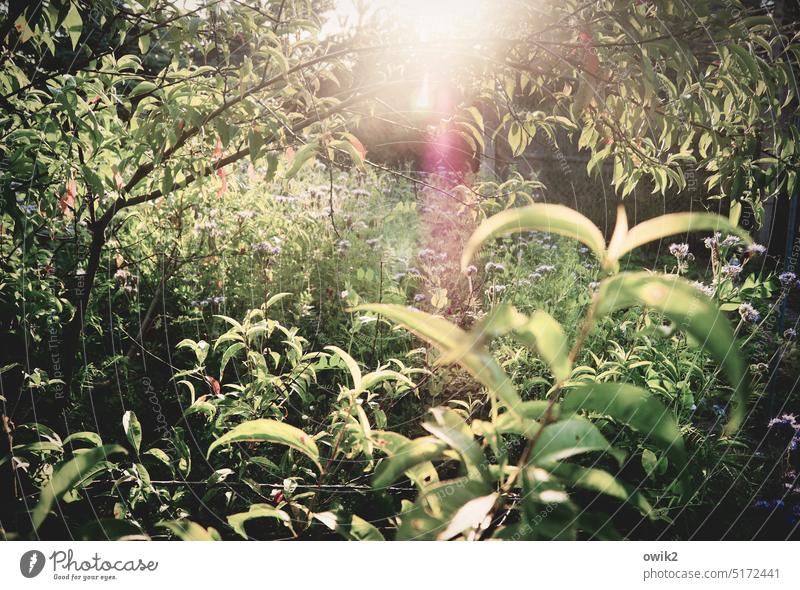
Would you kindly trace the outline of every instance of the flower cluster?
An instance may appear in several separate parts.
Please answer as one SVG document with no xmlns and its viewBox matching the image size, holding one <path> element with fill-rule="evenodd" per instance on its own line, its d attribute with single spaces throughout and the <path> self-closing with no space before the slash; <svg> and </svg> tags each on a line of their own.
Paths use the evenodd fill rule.
<svg viewBox="0 0 800 590">
<path fill-rule="evenodd" d="M 347 240 L 342 239 L 338 241 L 336 245 L 338 254 L 344 254 L 350 249 L 351 243 Z"/>
<path fill-rule="evenodd" d="M 758 256 L 766 252 L 766 247 L 760 244 L 755 243 L 748 245 L 745 251 L 746 255 L 750 257 Z"/>
<path fill-rule="evenodd" d="M 202 300 L 196 301 L 190 301 L 191 305 L 195 307 L 207 307 L 212 304 L 219 305 L 225 302 L 226 298 L 223 296 L 213 296 Z"/>
<path fill-rule="evenodd" d="M 486 273 L 497 272 L 501 273 L 505 271 L 505 267 L 502 263 L 490 262 L 486 262 L 485 269 Z"/>
<path fill-rule="evenodd" d="M 695 281 L 691 285 L 709 297 L 713 297 L 715 291 L 715 287 L 711 286 L 699 281 Z"/>
<path fill-rule="evenodd" d="M 252 219 L 258 214 L 254 211 L 250 210 L 243 210 L 239 211 L 235 214 L 235 218 L 240 222 Z"/>
<path fill-rule="evenodd" d="M 294 203 L 297 201 L 297 197 L 292 196 L 280 195 L 275 195 L 274 200 L 279 203 Z"/>
<path fill-rule="evenodd" d="M 738 259 L 730 259 L 730 262 L 722 267 L 720 271 L 722 275 L 728 278 L 734 278 L 738 276 L 742 271 L 742 266 Z"/>
<path fill-rule="evenodd" d="M 774 418 L 769 421 L 768 425 L 769 429 L 776 426 L 787 427 L 793 431 L 792 437 L 789 443 L 789 449 L 793 451 L 797 450 L 800 445 L 800 424 L 794 414 L 784 414 L 779 417 Z"/>
<path fill-rule="evenodd" d="M 283 240 L 279 237 L 275 236 L 269 240 L 255 243 L 251 247 L 252 251 L 256 252 L 265 253 L 269 255 L 277 255 L 281 253 Z"/>
<path fill-rule="evenodd" d="M 687 258 L 689 254 L 689 245 L 686 243 L 674 243 L 669 246 L 669 252 L 676 258 L 681 261 Z"/>
<path fill-rule="evenodd" d="M 797 278 L 796 274 L 792 272 L 787 271 L 781 273 L 778 277 L 781 284 L 785 287 L 787 287 L 796 282 Z"/>
<path fill-rule="evenodd" d="M 739 305 L 738 311 L 741 317 L 745 322 L 749 322 L 753 323 L 758 322 L 761 318 L 760 314 L 751 304 L 747 303 L 743 303 Z"/>
<path fill-rule="evenodd" d="M 493 285 L 486 289 L 487 295 L 491 296 L 495 295 L 499 295 L 503 293 L 508 289 L 506 285 L 499 284 L 497 285 Z"/>
</svg>

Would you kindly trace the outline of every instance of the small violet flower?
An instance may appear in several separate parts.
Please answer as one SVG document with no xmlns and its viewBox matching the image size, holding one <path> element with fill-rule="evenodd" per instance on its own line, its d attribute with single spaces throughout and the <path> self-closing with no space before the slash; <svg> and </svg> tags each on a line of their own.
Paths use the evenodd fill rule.
<svg viewBox="0 0 800 590">
<path fill-rule="evenodd" d="M 786 287 L 795 282 L 797 278 L 796 274 L 792 272 L 787 271 L 782 273 L 778 276 L 779 280 L 784 287 Z"/>
<path fill-rule="evenodd" d="M 759 312 L 749 303 L 743 303 L 739 306 L 738 310 L 741 317 L 744 321 L 753 323 L 759 321 L 761 317 Z"/>
</svg>

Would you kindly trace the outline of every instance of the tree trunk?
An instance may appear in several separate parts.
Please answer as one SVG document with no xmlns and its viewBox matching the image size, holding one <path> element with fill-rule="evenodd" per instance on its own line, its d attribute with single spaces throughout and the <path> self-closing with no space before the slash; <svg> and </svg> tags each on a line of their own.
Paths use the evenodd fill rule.
<svg viewBox="0 0 800 590">
<path fill-rule="evenodd" d="M 99 267 L 102 250 L 106 242 L 105 230 L 108 225 L 104 217 L 97 225 L 92 228 L 92 240 L 90 244 L 88 261 L 84 274 L 78 275 L 75 290 L 75 313 L 65 327 L 62 336 L 61 356 L 63 364 L 63 374 L 64 388 L 60 396 L 57 394 L 56 405 L 58 410 L 64 410 L 68 404 L 78 358 L 85 317 L 94 281 Z"/>
</svg>

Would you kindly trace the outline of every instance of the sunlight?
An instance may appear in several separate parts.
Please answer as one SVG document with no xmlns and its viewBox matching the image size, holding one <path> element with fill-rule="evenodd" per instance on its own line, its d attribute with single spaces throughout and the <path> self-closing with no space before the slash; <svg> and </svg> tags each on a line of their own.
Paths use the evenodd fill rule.
<svg viewBox="0 0 800 590">
<path fill-rule="evenodd" d="M 425 41 L 469 35 L 478 31 L 490 14 L 488 0 L 378 0 L 371 2 L 368 8 L 359 8 L 355 0 L 337 0 L 335 9 L 330 12 L 321 33 L 324 37 L 354 29 L 359 20 L 359 10 L 364 10 L 363 16 L 378 16 L 394 24 L 405 35 L 420 41 Z"/>
</svg>

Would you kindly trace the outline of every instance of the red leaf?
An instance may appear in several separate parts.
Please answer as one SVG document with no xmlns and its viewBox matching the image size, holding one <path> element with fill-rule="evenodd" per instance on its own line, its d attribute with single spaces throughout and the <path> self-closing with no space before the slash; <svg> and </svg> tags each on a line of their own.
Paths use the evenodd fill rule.
<svg viewBox="0 0 800 590">
<path fill-rule="evenodd" d="M 221 386 L 219 382 L 214 377 L 210 376 L 206 376 L 205 379 L 209 384 L 214 395 L 221 395 Z"/>
<path fill-rule="evenodd" d="M 59 207 L 64 215 L 69 211 L 74 211 L 74 207 L 77 190 L 75 179 L 71 179 L 67 181 L 64 195 L 59 200 Z"/>
<path fill-rule="evenodd" d="M 363 159 L 365 158 L 367 153 L 365 148 L 358 138 L 351 135 L 347 137 L 347 138 L 362 158 Z"/>
<path fill-rule="evenodd" d="M 118 171 L 115 171 L 114 174 L 113 178 L 118 190 L 122 189 L 123 188 L 125 184 L 123 179 L 121 175 Z"/>
<path fill-rule="evenodd" d="M 220 185 L 217 191 L 216 196 L 219 198 L 225 195 L 228 187 L 227 184 L 226 172 L 225 172 L 224 168 L 219 168 L 216 173 L 220 180 Z"/>
<path fill-rule="evenodd" d="M 223 148 L 222 141 L 219 135 L 217 134 L 215 147 L 212 155 L 213 159 L 218 160 L 222 157 L 223 153 Z"/>
<path fill-rule="evenodd" d="M 599 69 L 599 59 L 591 35 L 586 31 L 581 31 L 579 36 L 581 41 L 585 47 L 584 56 L 584 62 L 583 66 L 585 71 L 590 74 L 593 78 L 597 77 Z"/>
</svg>

